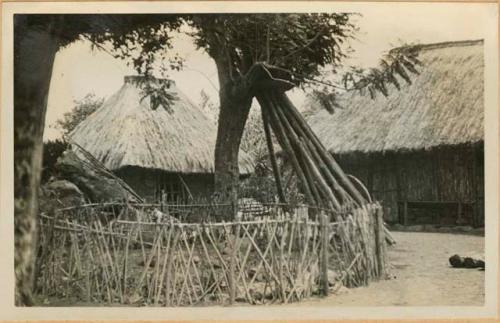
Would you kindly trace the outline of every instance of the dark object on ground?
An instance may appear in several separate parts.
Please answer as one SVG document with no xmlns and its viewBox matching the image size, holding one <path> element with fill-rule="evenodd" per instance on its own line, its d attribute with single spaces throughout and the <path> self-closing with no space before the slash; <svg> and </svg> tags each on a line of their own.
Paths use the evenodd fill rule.
<svg viewBox="0 0 500 323">
<path fill-rule="evenodd" d="M 485 268 L 485 264 L 484 260 L 470 257 L 462 257 L 457 254 L 455 254 L 449 258 L 449 261 L 452 267 L 457 268 Z"/>
</svg>

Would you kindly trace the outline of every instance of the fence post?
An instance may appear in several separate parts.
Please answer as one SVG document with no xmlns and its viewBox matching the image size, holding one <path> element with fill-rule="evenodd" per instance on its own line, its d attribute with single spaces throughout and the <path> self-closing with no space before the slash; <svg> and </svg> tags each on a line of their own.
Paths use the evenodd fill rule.
<svg viewBox="0 0 500 323">
<path fill-rule="evenodd" d="M 377 264 L 378 274 L 379 278 L 383 278 L 385 275 L 385 235 L 383 215 L 383 210 L 381 206 L 377 203 L 375 210 L 375 229 L 376 237 L 375 235 L 376 250 Z"/>
<path fill-rule="evenodd" d="M 229 270 L 230 270 L 229 277 L 229 302 L 231 305 L 234 303 L 236 295 L 236 288 L 237 283 L 235 278 L 236 264 L 236 259 L 239 247 L 238 241 L 240 233 L 241 217 L 236 205 L 233 203 L 232 205 L 235 230 L 234 231 L 234 238 L 232 242 L 231 255 Z"/>
<path fill-rule="evenodd" d="M 176 242 L 176 238 L 173 238 L 176 235 L 173 217 L 169 217 L 169 222 L 170 228 L 169 237 L 167 243 L 167 249 L 168 254 L 167 263 L 166 275 L 165 286 L 165 306 L 172 306 L 170 295 L 171 291 L 172 269 L 176 254 L 175 253 Z M 204 239 L 201 235 L 199 239 Z M 171 241 L 172 237 L 173 241 Z"/>
<path fill-rule="evenodd" d="M 280 292 L 282 299 L 282 303 L 287 303 L 285 283 L 284 275 L 284 271 L 283 268 L 285 264 L 284 254 L 285 242 L 287 237 L 287 233 L 288 227 L 290 221 L 290 217 L 287 217 L 287 219 L 283 219 L 281 223 L 283 227 L 279 249 L 279 269 L 278 271 L 280 288 Z"/>
<path fill-rule="evenodd" d="M 320 286 L 323 296 L 328 296 L 329 292 L 328 271 L 328 258 L 329 240 L 328 233 L 329 235 L 328 225 L 329 219 L 328 215 L 322 212 L 320 215 L 320 220 L 321 240 L 322 246 L 321 250 L 320 275 Z"/>
</svg>

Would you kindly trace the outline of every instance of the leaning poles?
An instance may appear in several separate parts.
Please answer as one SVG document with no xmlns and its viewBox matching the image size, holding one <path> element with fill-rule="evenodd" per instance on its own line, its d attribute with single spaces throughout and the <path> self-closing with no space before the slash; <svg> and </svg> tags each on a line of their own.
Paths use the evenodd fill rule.
<svg viewBox="0 0 500 323">
<path fill-rule="evenodd" d="M 266 142 L 270 158 L 272 168 L 279 200 L 281 204 L 286 204 L 286 200 L 282 183 L 282 179 L 275 154 L 274 147 L 272 141 L 271 130 L 269 122 L 269 118 L 267 114 L 262 108 L 261 110 L 264 130 L 265 134 Z"/>
<path fill-rule="evenodd" d="M 310 128 L 287 97 L 285 92 L 271 88 L 259 91 L 256 96 L 261 106 L 265 126 L 270 126 L 280 145 L 290 159 L 293 168 L 298 177 L 299 181 L 309 203 L 327 208 L 339 213 L 347 206 L 360 206 L 366 204 L 366 200 L 335 161 Z M 276 167 L 273 162 L 273 170 L 277 179 Z M 272 152 L 271 161 L 275 152 L 270 150 Z M 269 131 L 265 129 L 267 138 Z"/>
<path fill-rule="evenodd" d="M 334 175 L 338 176 L 338 179 L 342 184 L 344 188 L 354 199 L 359 205 L 365 204 L 367 202 L 360 192 L 355 187 L 351 181 L 343 171 L 333 157 L 327 150 L 300 114 L 291 101 L 290 101 L 285 92 L 276 92 L 275 94 L 278 98 L 285 106 L 284 111 L 286 111 L 297 125 L 301 127 L 316 148 L 321 157 Z"/>
<path fill-rule="evenodd" d="M 260 104 L 262 109 L 262 113 L 267 116 L 267 120 L 269 120 L 272 129 L 280 145 L 289 157 L 293 168 L 298 177 L 303 190 L 307 200 L 312 206 L 318 203 L 312 193 L 310 185 L 310 181 L 306 177 L 302 168 L 300 165 L 297 157 L 293 150 L 292 146 L 283 126 L 277 121 L 273 113 L 271 103 L 270 101 L 264 93 L 263 94 L 256 96 Z"/>
</svg>

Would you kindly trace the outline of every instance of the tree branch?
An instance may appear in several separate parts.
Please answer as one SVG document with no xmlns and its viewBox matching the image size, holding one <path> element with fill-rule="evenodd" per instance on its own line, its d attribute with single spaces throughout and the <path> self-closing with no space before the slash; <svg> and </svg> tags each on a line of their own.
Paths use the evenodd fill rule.
<svg viewBox="0 0 500 323">
<path fill-rule="evenodd" d="M 324 29 L 322 29 L 311 39 L 310 39 L 306 45 L 302 47 L 297 49 L 290 53 L 284 56 L 281 60 L 282 61 L 284 61 L 288 58 L 296 54 L 312 45 L 317 38 L 324 32 Z"/>
</svg>

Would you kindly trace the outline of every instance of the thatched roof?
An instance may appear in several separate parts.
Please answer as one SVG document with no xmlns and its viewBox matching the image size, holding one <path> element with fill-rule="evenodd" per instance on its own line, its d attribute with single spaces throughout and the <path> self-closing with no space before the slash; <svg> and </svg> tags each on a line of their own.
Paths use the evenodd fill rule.
<svg viewBox="0 0 500 323">
<path fill-rule="evenodd" d="M 70 135 L 71 139 L 80 145 L 105 165 L 108 169 L 115 170 L 127 166 L 135 166 L 152 169 L 158 169 L 171 172 L 192 173 L 212 173 L 214 169 L 214 152 L 216 137 L 216 129 L 203 112 L 172 84 L 168 90 L 175 94 L 177 98 L 167 110 L 161 106 L 155 109 L 151 108 L 150 100 L 155 98 L 145 96 L 143 85 L 146 79 L 135 76 L 125 78 L 125 82 L 118 92 L 105 101 L 101 107 L 82 122 L 76 128 Z M 239 166 L 241 175 L 253 172 L 253 161 L 246 153 L 240 152 L 240 159 Z M 148 79 L 154 87 L 160 85 L 166 80 Z"/>
<path fill-rule="evenodd" d="M 339 96 L 339 102 L 343 109 L 337 109 L 333 114 L 321 109 L 308 118 L 308 122 L 328 150 L 334 153 L 365 152 L 375 152 L 426 149 L 443 145 L 455 145 L 479 142 L 483 140 L 483 116 L 484 104 L 483 100 L 484 80 L 483 42 L 480 40 L 421 45 L 418 58 L 424 64 L 418 67 L 419 75 L 411 74 L 412 82 L 411 86 L 401 80 L 401 90 L 397 90 L 392 84 L 388 86 L 389 94 L 386 98 L 379 92 L 373 100 L 368 93 L 351 92 Z"/>
</svg>

